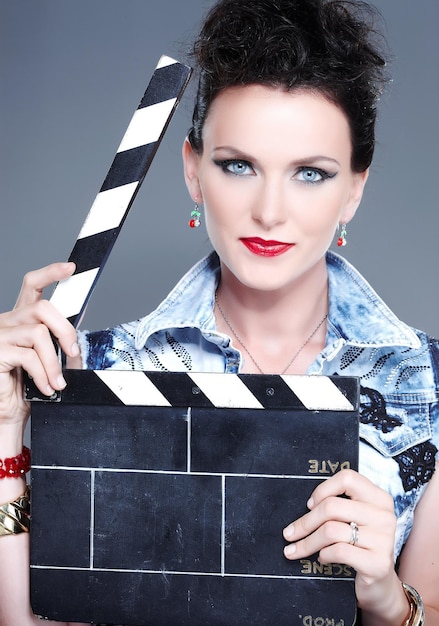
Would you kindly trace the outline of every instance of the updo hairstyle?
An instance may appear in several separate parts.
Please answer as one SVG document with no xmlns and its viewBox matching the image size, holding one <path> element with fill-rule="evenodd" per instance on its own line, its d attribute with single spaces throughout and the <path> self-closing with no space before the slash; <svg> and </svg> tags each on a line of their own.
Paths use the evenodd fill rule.
<svg viewBox="0 0 439 626">
<path fill-rule="evenodd" d="M 194 152 L 201 153 L 203 149 L 202 131 L 211 103 L 220 92 L 228 87 L 258 84 L 287 90 L 308 89 L 322 94 L 342 109 L 349 120 L 352 140 L 352 169 L 356 172 L 366 171 L 372 161 L 375 139 L 376 105 L 386 80 L 384 72 L 385 61 L 378 47 L 375 26 L 378 13 L 364 2 L 343 0 L 219 0 L 209 12 L 193 48 L 193 53 L 199 72 L 199 82 L 191 128 L 188 137 Z"/>
</svg>

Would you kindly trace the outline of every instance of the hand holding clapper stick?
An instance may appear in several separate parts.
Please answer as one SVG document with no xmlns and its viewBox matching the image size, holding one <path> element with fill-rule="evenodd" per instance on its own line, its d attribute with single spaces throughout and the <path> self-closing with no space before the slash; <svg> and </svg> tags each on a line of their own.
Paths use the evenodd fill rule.
<svg viewBox="0 0 439 626">
<path fill-rule="evenodd" d="M 100 190 L 81 229 L 77 240 L 68 260 L 76 264 L 75 272 L 70 278 L 57 284 L 50 301 L 71 322 L 74 327 L 78 326 L 85 309 L 115 242 L 148 170 L 171 119 L 180 101 L 191 75 L 191 68 L 163 55 L 156 67 L 142 99 L 129 124 Z M 42 395 L 30 379 L 26 376 L 25 385 L 27 400 L 49 400 Z M 59 400 L 61 394 L 57 391 L 50 400 Z"/>
</svg>

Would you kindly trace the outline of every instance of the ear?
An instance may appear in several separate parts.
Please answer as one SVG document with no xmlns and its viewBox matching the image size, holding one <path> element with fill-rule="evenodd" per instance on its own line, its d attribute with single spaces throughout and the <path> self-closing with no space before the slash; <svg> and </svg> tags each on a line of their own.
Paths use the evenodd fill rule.
<svg viewBox="0 0 439 626">
<path fill-rule="evenodd" d="M 202 203 L 202 195 L 198 176 L 199 162 L 199 157 L 197 153 L 195 153 L 188 139 L 186 138 L 183 144 L 182 150 L 182 154 L 184 169 L 184 175 L 187 188 L 194 202 Z"/>
<path fill-rule="evenodd" d="M 364 172 L 352 173 L 352 185 L 348 201 L 340 219 L 340 223 L 348 223 L 354 216 L 362 198 L 364 190 L 369 174 L 369 169 L 366 169 Z"/>
</svg>

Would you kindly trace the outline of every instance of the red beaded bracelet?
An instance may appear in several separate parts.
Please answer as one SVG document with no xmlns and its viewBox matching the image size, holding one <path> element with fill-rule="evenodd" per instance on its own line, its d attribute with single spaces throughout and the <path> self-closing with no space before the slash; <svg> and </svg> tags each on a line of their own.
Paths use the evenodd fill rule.
<svg viewBox="0 0 439 626">
<path fill-rule="evenodd" d="M 13 478 L 17 478 L 29 472 L 30 468 L 30 461 L 31 457 L 29 448 L 23 446 L 22 453 L 13 458 L 5 458 L 3 462 L 0 458 L 0 479 L 9 477 Z"/>
</svg>

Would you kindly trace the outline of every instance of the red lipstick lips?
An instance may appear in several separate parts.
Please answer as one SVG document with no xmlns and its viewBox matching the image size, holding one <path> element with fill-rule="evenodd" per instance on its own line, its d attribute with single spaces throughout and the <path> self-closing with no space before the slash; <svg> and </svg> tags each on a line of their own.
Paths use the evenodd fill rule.
<svg viewBox="0 0 439 626">
<path fill-rule="evenodd" d="M 270 240 L 266 240 L 256 237 L 252 238 L 241 238 L 242 243 L 255 255 L 267 257 L 273 257 L 278 256 L 288 251 L 294 244 L 287 243 Z"/>
</svg>

